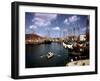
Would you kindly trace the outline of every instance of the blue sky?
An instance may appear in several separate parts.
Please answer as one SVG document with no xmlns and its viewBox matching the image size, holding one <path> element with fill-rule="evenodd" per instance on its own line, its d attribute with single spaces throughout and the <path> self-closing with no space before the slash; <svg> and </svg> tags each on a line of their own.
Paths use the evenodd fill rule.
<svg viewBox="0 0 100 81">
<path fill-rule="evenodd" d="M 74 35 L 73 34 L 77 35 L 81 34 L 85 34 L 86 30 L 86 25 L 87 27 L 86 22 L 87 24 L 87 19 L 89 19 L 89 16 L 88 15 L 84 15 L 70 14 L 63 14 L 47 13 L 38 13 L 30 12 L 26 12 L 25 15 L 25 33 L 28 34 L 36 34 L 41 36 L 46 37 L 46 36 L 54 38 L 63 37 L 70 35 Z"/>
</svg>

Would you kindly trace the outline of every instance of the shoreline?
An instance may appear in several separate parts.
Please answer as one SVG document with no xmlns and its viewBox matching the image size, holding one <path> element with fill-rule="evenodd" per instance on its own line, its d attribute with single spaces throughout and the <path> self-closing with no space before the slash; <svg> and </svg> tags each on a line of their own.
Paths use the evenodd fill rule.
<svg viewBox="0 0 100 81">
<path fill-rule="evenodd" d="M 90 60 L 88 59 L 83 60 L 73 61 L 66 64 L 66 66 L 85 66 L 90 64 Z"/>
</svg>

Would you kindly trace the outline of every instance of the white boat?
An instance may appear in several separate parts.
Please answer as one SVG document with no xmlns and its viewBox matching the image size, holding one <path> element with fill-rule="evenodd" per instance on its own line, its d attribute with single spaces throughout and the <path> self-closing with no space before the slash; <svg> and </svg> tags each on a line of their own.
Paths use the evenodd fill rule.
<svg viewBox="0 0 100 81">
<path fill-rule="evenodd" d="M 62 43 L 65 48 L 73 49 L 73 45 L 71 44 L 65 44 L 64 42 Z"/>
<path fill-rule="evenodd" d="M 47 57 L 48 59 L 54 56 L 55 55 L 51 52 L 48 52 Z"/>
</svg>

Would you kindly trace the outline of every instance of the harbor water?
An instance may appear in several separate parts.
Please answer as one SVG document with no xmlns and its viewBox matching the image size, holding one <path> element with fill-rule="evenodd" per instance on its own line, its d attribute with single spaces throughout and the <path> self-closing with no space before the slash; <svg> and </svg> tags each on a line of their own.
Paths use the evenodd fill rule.
<svg viewBox="0 0 100 81">
<path fill-rule="evenodd" d="M 52 43 L 50 44 L 41 44 L 35 45 L 31 44 L 30 46 L 30 44 L 26 44 L 26 57 L 24 58 L 26 58 L 25 62 L 26 60 L 25 64 L 26 62 L 26 68 L 32 68 L 47 67 L 55 67 L 62 66 L 66 66 L 66 62 L 67 63 L 69 59 L 68 58 L 68 50 L 63 47 L 61 43 Z M 47 58 L 47 56 L 48 52 L 54 53 L 52 54 L 54 55 L 50 58 Z"/>
</svg>

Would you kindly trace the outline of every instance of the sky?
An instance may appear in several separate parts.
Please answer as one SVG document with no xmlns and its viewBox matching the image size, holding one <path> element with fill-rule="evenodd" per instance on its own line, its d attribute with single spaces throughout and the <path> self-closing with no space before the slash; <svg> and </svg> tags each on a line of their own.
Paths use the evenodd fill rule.
<svg viewBox="0 0 100 81">
<path fill-rule="evenodd" d="M 87 25 L 86 26 L 87 20 L 88 19 L 89 21 L 89 17 L 88 15 L 84 15 L 70 14 L 65 14 L 49 13 L 42 13 L 26 12 L 25 15 L 25 34 L 36 34 L 44 37 L 48 37 L 55 38 L 64 37 L 68 36 L 75 35 L 85 34 Z"/>
</svg>

